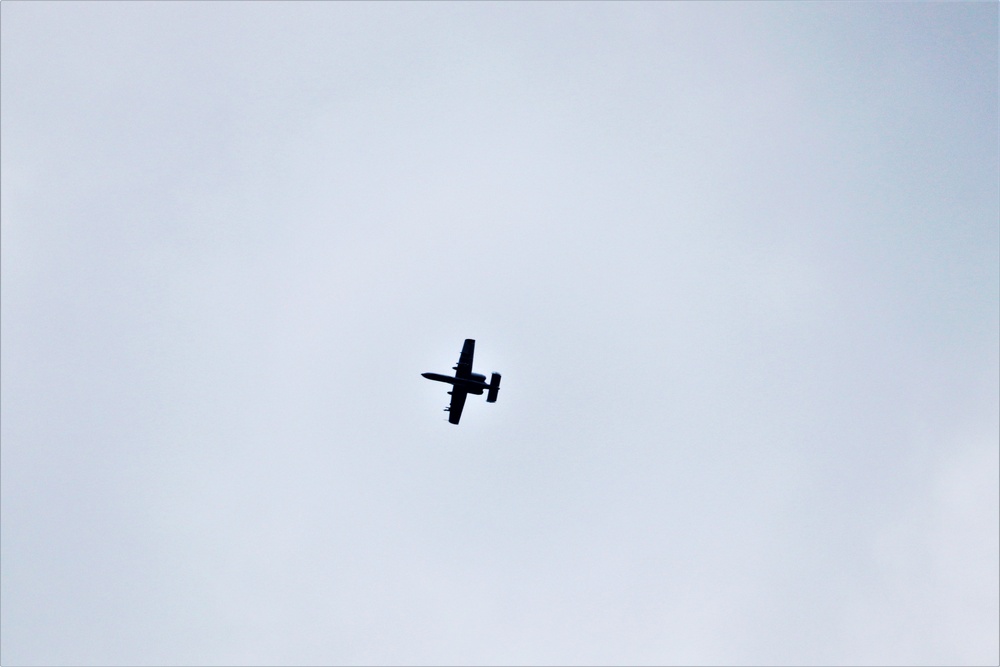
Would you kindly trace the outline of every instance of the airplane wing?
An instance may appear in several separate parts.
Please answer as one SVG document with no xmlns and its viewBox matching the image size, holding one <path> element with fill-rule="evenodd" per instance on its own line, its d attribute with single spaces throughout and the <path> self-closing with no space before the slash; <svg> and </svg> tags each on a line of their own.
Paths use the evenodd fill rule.
<svg viewBox="0 0 1000 667">
<path fill-rule="evenodd" d="M 454 368 L 457 378 L 470 378 L 472 374 L 473 359 L 475 343 L 475 339 L 466 339 L 464 343 L 458 364 Z"/>
<path fill-rule="evenodd" d="M 451 399 L 450 406 L 448 409 L 449 415 L 448 419 L 450 423 L 458 425 L 463 410 L 467 394 L 467 392 L 460 390 L 456 387 L 451 393 Z"/>
</svg>

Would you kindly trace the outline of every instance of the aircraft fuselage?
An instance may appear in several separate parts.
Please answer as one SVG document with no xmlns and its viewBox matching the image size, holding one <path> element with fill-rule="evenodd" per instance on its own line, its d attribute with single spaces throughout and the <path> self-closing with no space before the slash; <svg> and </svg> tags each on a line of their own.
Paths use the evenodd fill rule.
<svg viewBox="0 0 1000 667">
<path fill-rule="evenodd" d="M 422 377 L 433 380 L 451 384 L 471 394 L 480 395 L 490 388 L 489 384 L 485 382 L 485 376 L 477 373 L 472 373 L 470 378 L 460 378 L 429 372 L 422 374 Z"/>
</svg>

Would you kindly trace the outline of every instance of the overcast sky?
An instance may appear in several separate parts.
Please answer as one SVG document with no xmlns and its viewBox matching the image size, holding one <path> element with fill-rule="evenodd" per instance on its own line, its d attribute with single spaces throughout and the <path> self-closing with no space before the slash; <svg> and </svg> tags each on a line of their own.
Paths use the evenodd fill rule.
<svg viewBox="0 0 1000 667">
<path fill-rule="evenodd" d="M 819 3 L 2 3 L 2 36 L 2 646 L 3 665 L 462 664 L 996 664 L 1000 659 L 1000 209 L 998 159 L 997 4 Z M 466 337 L 477 339 L 476 371 L 504 373 L 497 404 L 470 396 L 459 427 L 446 423 L 447 388 L 419 375 L 450 370 Z"/>
</svg>

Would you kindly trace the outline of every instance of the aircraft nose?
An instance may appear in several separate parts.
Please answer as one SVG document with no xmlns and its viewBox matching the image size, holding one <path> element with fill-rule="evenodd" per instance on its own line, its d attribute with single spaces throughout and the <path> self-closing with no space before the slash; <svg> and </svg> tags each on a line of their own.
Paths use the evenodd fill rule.
<svg viewBox="0 0 1000 667">
<path fill-rule="evenodd" d="M 432 374 L 428 372 L 426 372 L 421 374 L 423 378 L 431 379 L 429 376 Z"/>
</svg>

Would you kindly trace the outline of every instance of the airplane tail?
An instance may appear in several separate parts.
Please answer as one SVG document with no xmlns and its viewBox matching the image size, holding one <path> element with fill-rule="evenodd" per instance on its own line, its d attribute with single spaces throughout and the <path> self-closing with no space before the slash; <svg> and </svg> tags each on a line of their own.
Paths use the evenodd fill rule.
<svg viewBox="0 0 1000 667">
<path fill-rule="evenodd" d="M 490 384 L 486 401 L 492 403 L 496 402 L 498 393 L 500 386 L 501 375 L 498 373 L 492 373 Z"/>
</svg>

